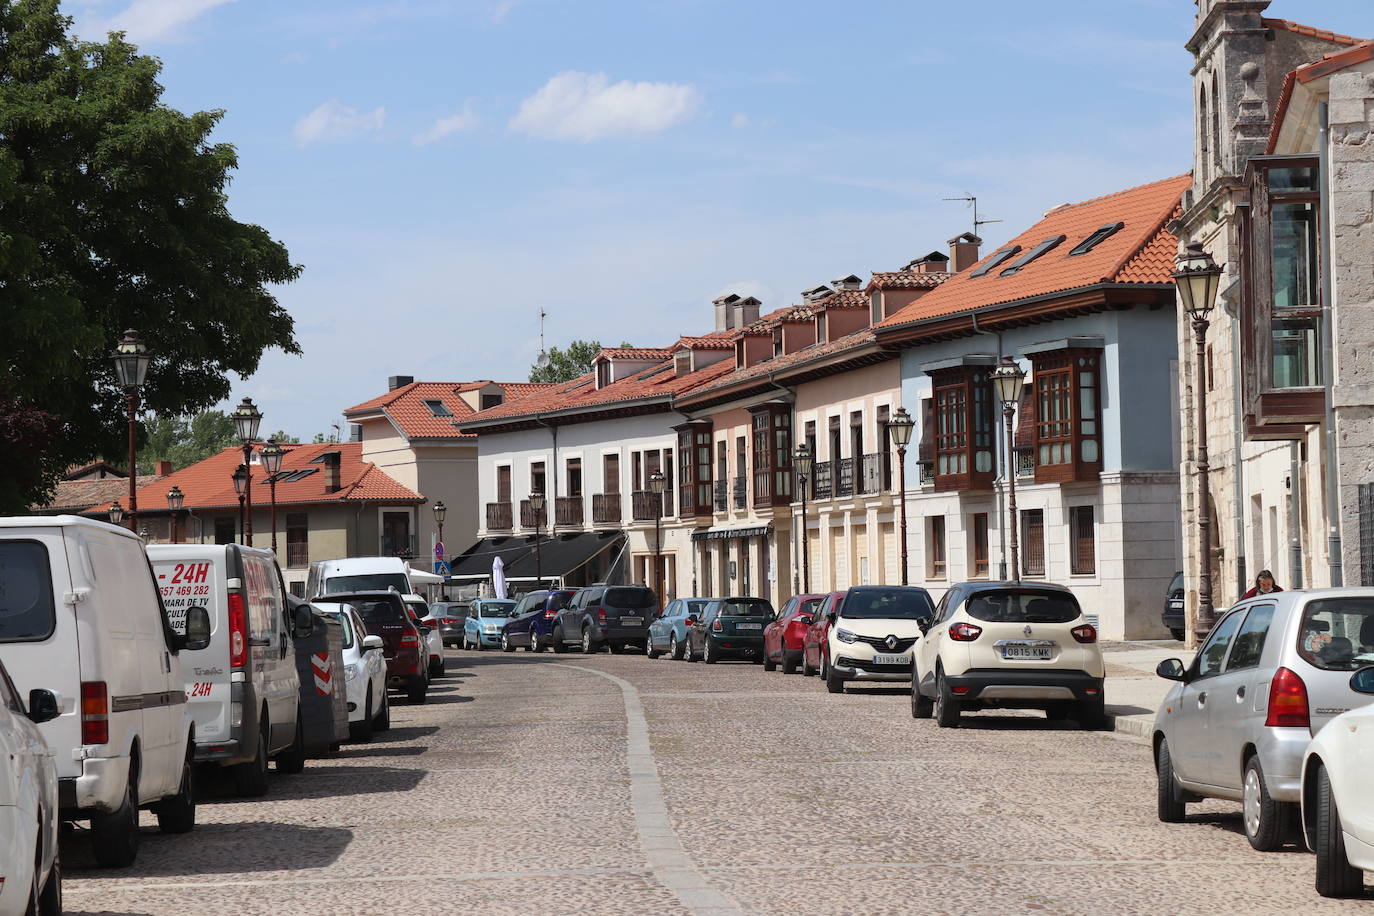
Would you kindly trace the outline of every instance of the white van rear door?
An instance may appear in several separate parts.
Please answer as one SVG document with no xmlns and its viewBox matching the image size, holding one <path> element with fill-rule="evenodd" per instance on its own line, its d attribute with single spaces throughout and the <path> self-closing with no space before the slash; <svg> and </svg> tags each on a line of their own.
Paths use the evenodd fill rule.
<svg viewBox="0 0 1374 916">
<path fill-rule="evenodd" d="M 211 620 L 211 639 L 208 647 L 198 651 L 183 650 L 179 653 L 187 701 L 195 726 L 196 744 L 201 745 L 213 744 L 230 739 L 230 684 L 227 609 L 224 605 L 227 582 L 222 553 L 210 558 L 153 558 L 153 568 L 171 626 L 176 633 L 184 635 L 187 609 L 192 606 L 205 606 Z"/>
</svg>

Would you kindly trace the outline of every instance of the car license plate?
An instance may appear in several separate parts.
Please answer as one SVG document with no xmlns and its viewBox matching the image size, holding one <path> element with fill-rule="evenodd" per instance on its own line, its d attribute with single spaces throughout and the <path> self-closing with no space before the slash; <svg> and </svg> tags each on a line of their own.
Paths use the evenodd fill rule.
<svg viewBox="0 0 1374 916">
<path fill-rule="evenodd" d="M 1046 660 L 1051 658 L 1051 647 L 1009 645 L 1003 647 L 1003 658 Z"/>
<path fill-rule="evenodd" d="M 1168 602 L 1168 603 L 1171 610 L 1179 610 L 1183 609 L 1184 602 L 1181 600 L 1172 600 Z"/>
<path fill-rule="evenodd" d="M 762 630 L 762 624 L 756 623 L 740 623 L 736 625 L 736 629 L 743 630 Z"/>
<path fill-rule="evenodd" d="M 910 663 L 910 656 L 905 654 L 891 655 L 893 654 L 874 654 L 873 661 L 877 664 L 902 665 Z"/>
<path fill-rule="evenodd" d="M 639 617 L 622 617 L 620 620 L 620 626 L 638 626 L 643 624 L 643 618 Z"/>
</svg>

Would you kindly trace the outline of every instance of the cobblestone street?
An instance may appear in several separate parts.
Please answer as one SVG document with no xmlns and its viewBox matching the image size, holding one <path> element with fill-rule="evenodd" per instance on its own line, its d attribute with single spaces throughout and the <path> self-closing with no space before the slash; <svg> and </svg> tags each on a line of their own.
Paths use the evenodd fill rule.
<svg viewBox="0 0 1374 916">
<path fill-rule="evenodd" d="M 1110 913 L 1353 912 L 1365 905 L 1321 900 L 1312 889 L 1313 859 L 1307 852 L 1256 853 L 1244 841 L 1237 805 L 1197 804 L 1187 825 L 1165 826 L 1155 820 L 1152 765 L 1145 744 L 1049 723 L 1037 715 L 974 715 L 957 731 L 910 719 L 903 690 L 862 686 L 831 697 L 816 680 L 768 673 L 750 663 L 708 666 L 635 656 L 467 653 L 450 654 L 449 677 L 436 685 L 426 706 L 393 708 L 395 728 L 369 745 L 347 745 L 334 759 L 312 762 L 302 776 L 274 778 L 269 801 L 243 803 L 215 795 L 201 803 L 197 830 L 181 839 L 160 835 L 145 813 L 142 853 L 127 873 L 91 869 L 82 835 L 64 842 L 66 904 L 72 913 L 233 914 L 302 912 L 371 913 Z"/>
</svg>

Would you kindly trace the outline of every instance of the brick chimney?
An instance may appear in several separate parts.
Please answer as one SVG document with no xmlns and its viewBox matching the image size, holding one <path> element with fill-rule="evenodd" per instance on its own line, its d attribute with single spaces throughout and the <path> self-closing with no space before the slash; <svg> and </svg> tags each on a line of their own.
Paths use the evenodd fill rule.
<svg viewBox="0 0 1374 916">
<path fill-rule="evenodd" d="M 980 255 L 979 251 L 982 239 L 971 233 L 964 233 L 949 240 L 950 252 L 950 263 L 948 270 L 954 273 L 959 273 L 975 264 L 979 259 Z"/>
<path fill-rule="evenodd" d="M 334 493 L 341 489 L 341 454 L 338 450 L 322 453 L 317 460 L 324 465 L 325 483 L 325 493 Z"/>
<path fill-rule="evenodd" d="M 173 471 L 173 466 L 171 461 L 163 460 L 155 462 L 154 473 L 157 477 L 165 477 L 170 475 Z"/>
<path fill-rule="evenodd" d="M 388 391 L 393 391 L 399 388 L 412 384 L 414 381 L 414 376 L 398 375 L 388 377 Z"/>
</svg>

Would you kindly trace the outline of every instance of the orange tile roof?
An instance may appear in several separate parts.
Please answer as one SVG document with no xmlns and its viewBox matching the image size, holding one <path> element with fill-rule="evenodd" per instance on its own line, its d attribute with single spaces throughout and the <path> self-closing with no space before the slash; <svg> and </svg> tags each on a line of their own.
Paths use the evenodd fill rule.
<svg viewBox="0 0 1374 916">
<path fill-rule="evenodd" d="M 646 360 L 653 360 L 657 361 L 669 358 L 672 352 L 671 348 L 614 347 L 616 348 L 602 348 L 597 356 L 611 359 Z"/>
<path fill-rule="evenodd" d="M 895 271 L 891 272 L 874 272 L 868 290 L 905 289 L 931 289 L 940 285 L 954 274 L 946 272 L 922 273 L 914 271 Z"/>
<path fill-rule="evenodd" d="M 685 349 L 704 350 L 728 350 L 733 348 L 733 332 L 716 332 L 710 335 L 681 337 L 673 346 L 673 350 Z"/>
<path fill-rule="evenodd" d="M 1020 245 L 1021 251 L 988 274 L 974 277 L 977 268 L 997 254 L 992 251 L 972 268 L 956 275 L 877 325 L 881 337 L 882 330 L 930 318 L 1106 283 L 1141 284 L 1170 283 L 1177 242 L 1164 226 L 1179 206 L 1182 194 L 1192 181 L 1186 174 L 1051 210 L 1044 218 L 1002 247 Z M 1007 277 L 1000 273 L 1042 241 L 1060 235 L 1066 236 L 1062 243 Z M 1125 225 L 1083 255 L 1070 255 L 1072 250 L 1100 227 L 1119 222 Z"/>
<path fill-rule="evenodd" d="M 97 505 L 107 506 L 116 499 L 125 500 L 129 489 L 129 480 L 127 476 L 98 479 L 59 481 L 51 499 L 46 504 L 32 506 L 34 512 L 51 512 L 61 510 L 72 512 L 80 512 Z M 140 489 L 159 480 L 158 475 L 138 475 L 138 485 Z M 165 505 L 165 491 L 162 504 Z"/>
<path fill-rule="evenodd" d="M 694 399 L 745 381 L 785 370 L 798 365 L 860 348 L 873 343 L 876 339 L 872 328 L 865 328 L 835 340 L 820 344 L 813 344 L 791 353 L 771 358 L 746 368 L 736 370 L 716 379 L 709 380 L 691 390 L 684 400 L 690 403 Z"/>
<path fill-rule="evenodd" d="M 1291 33 L 1316 38 L 1337 44 L 1356 45 L 1362 43 L 1363 39 L 1358 38 L 1299 24 L 1288 20 L 1266 17 L 1261 20 L 1263 26 L 1290 32 Z"/>
<path fill-rule="evenodd" d="M 373 464 L 362 460 L 362 443 L 313 443 L 309 444 L 282 444 L 285 451 L 277 486 L 276 501 L 280 505 L 324 504 L 366 501 L 406 503 L 424 502 L 424 497 L 399 483 Z M 140 511 L 167 511 L 166 492 L 177 485 L 185 495 L 184 509 L 238 508 L 238 500 L 231 476 L 242 461 L 242 449 L 234 446 L 138 489 Z M 312 461 L 332 450 L 340 453 L 340 490 L 325 493 L 326 473 L 323 465 Z M 256 464 L 253 469 L 253 490 L 255 507 L 269 502 L 264 470 Z M 87 510 L 85 514 L 102 515 L 108 510 L 109 501 Z M 299 480 L 287 480 L 287 471 L 315 471 Z"/>
<path fill-rule="evenodd" d="M 507 402 L 539 393 L 551 386 L 544 383 L 496 383 L 484 380 L 465 383 L 437 382 L 414 382 L 344 410 L 345 417 L 351 419 L 361 414 L 382 411 L 409 438 L 466 438 L 472 435 L 459 430 L 455 423 L 476 413 L 459 394 L 493 384 L 502 386 Z M 450 416 L 436 416 L 425 401 L 438 401 L 449 412 Z"/>
</svg>

